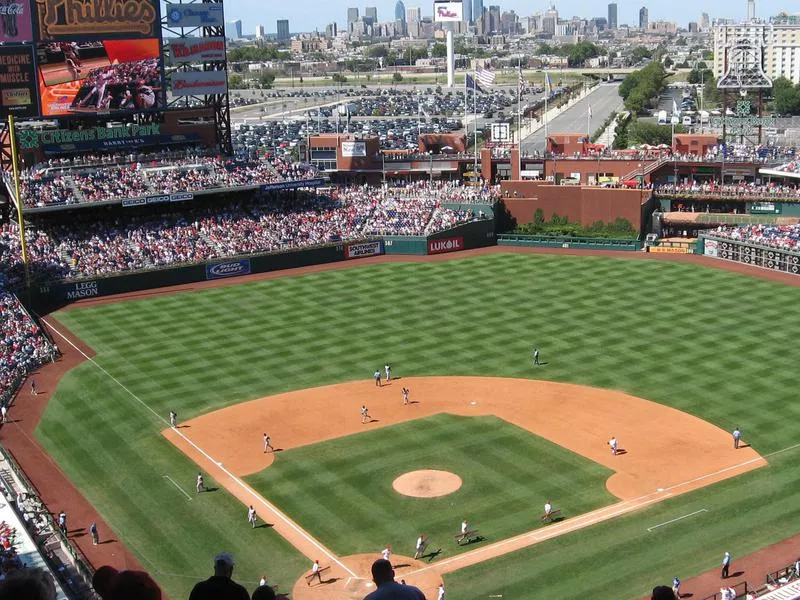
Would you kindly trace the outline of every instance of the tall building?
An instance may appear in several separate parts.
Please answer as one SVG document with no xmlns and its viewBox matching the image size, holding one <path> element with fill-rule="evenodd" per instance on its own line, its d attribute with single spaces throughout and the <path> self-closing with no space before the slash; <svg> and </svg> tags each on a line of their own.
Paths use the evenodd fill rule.
<svg viewBox="0 0 800 600">
<path fill-rule="evenodd" d="M 689 22 L 688 25 L 688 32 L 691 33 L 698 33 L 699 30 L 697 22 Z"/>
<path fill-rule="evenodd" d="M 642 7 L 639 11 L 639 29 L 645 32 L 648 28 L 648 11 L 647 7 Z"/>
<path fill-rule="evenodd" d="M 469 23 L 473 22 L 472 11 L 472 0 L 467 0 L 463 2 L 463 18 L 464 22 Z"/>
<path fill-rule="evenodd" d="M 348 25 L 351 23 L 358 21 L 359 17 L 359 8 L 347 8 L 347 21 Z"/>
<path fill-rule="evenodd" d="M 365 7 L 365 13 L 364 17 L 365 21 L 371 21 L 371 24 L 375 24 L 378 22 L 377 13 L 377 7 Z"/>
<path fill-rule="evenodd" d="M 289 22 L 287 19 L 281 19 L 277 21 L 277 41 L 287 41 L 290 39 Z"/>
<path fill-rule="evenodd" d="M 403 0 L 398 0 L 395 6 L 395 21 L 400 21 L 404 23 L 406 22 L 406 12 L 405 5 Z"/>
<path fill-rule="evenodd" d="M 542 31 L 547 34 L 554 35 L 557 27 L 559 17 L 557 9 L 556 11 L 555 5 L 551 5 L 549 9 L 545 11 L 544 15 L 542 18 Z"/>
<path fill-rule="evenodd" d="M 618 21 L 617 14 L 618 14 L 616 1 L 608 4 L 608 27 L 611 29 L 616 29 L 618 26 Z"/>
<path fill-rule="evenodd" d="M 473 4 L 472 17 L 473 22 L 477 23 L 478 21 L 482 19 L 484 10 L 484 5 L 483 0 L 472 0 Z M 471 0 L 465 0 L 468 2 Z"/>
<path fill-rule="evenodd" d="M 704 12 L 701 15 L 699 26 L 702 31 L 707 32 L 710 27 L 710 21 L 708 13 Z"/>
<path fill-rule="evenodd" d="M 501 11 L 500 6 L 494 5 L 489 7 L 489 32 L 494 33 L 502 33 L 501 15 Z"/>
<path fill-rule="evenodd" d="M 760 66 L 764 73 L 773 80 L 779 77 L 786 77 L 795 85 L 800 84 L 800 24 L 793 23 L 789 18 L 772 17 L 769 22 L 763 21 L 740 23 L 715 22 L 713 27 L 714 51 L 713 73 L 716 78 L 722 77 L 728 69 L 730 45 L 739 40 L 743 39 L 763 48 L 763 52 Z"/>
<path fill-rule="evenodd" d="M 224 26 L 225 32 L 225 38 L 233 40 L 238 40 L 242 38 L 242 20 L 235 20 L 233 21 L 227 21 Z"/>
<path fill-rule="evenodd" d="M 417 23 L 422 20 L 420 7 L 410 7 L 406 9 L 406 20 L 407 24 Z"/>
<path fill-rule="evenodd" d="M 256 39 L 263 39 L 267 36 L 266 35 L 265 29 L 263 25 L 258 25 L 256 28 Z"/>
</svg>

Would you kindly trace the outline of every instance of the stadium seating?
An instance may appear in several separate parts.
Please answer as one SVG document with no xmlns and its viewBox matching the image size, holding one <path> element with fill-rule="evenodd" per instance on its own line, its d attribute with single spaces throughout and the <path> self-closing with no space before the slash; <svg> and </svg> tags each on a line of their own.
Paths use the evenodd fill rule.
<svg viewBox="0 0 800 600">
<path fill-rule="evenodd" d="M 800 250 L 800 225 L 751 225 L 732 228 L 721 227 L 712 232 L 714 236 L 783 250 L 796 251 Z"/>
<path fill-rule="evenodd" d="M 750 183 L 722 184 L 714 182 L 693 182 L 693 183 L 657 185 L 654 189 L 655 195 L 678 196 L 716 197 L 733 198 L 763 198 L 767 200 L 781 198 L 796 199 L 800 198 L 800 187 L 776 184 L 761 185 Z"/>
</svg>

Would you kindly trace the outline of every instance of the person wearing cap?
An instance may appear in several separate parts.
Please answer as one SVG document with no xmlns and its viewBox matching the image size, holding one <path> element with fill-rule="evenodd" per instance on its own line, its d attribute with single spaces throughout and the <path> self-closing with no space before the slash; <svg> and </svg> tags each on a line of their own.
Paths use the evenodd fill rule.
<svg viewBox="0 0 800 600">
<path fill-rule="evenodd" d="M 416 587 L 396 582 L 394 579 L 395 573 L 390 562 L 383 559 L 378 559 L 373 564 L 371 569 L 373 580 L 377 587 L 377 589 L 366 596 L 363 600 L 426 600 L 424 594 Z"/>
<path fill-rule="evenodd" d="M 92 587 L 103 600 L 161 600 L 162 596 L 160 588 L 148 574 L 142 571 L 120 571 L 110 566 L 101 566 L 95 573 L 92 580 Z"/>
<path fill-rule="evenodd" d="M 725 552 L 723 559 L 722 564 L 721 578 L 726 579 L 729 575 L 729 570 L 731 562 L 731 556 L 729 552 Z"/>
<path fill-rule="evenodd" d="M 214 575 L 207 579 L 196 584 L 192 590 L 188 600 L 250 600 L 250 596 L 245 588 L 231 579 L 234 568 L 234 561 L 232 555 L 226 552 L 221 552 L 214 558 Z"/>
</svg>

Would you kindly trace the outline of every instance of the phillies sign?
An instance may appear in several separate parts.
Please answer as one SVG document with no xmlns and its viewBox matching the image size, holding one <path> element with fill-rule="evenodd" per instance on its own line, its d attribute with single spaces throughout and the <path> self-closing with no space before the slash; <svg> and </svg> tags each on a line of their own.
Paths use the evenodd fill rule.
<svg viewBox="0 0 800 600">
<path fill-rule="evenodd" d="M 221 37 L 215 38 L 187 38 L 179 40 L 170 40 L 169 47 L 172 54 L 172 58 L 175 63 L 186 63 L 210 61 L 218 61 L 225 60 L 225 40 Z"/>
<path fill-rule="evenodd" d="M 455 238 L 450 238 L 431 240 L 428 241 L 428 253 L 429 255 L 459 251 L 464 249 L 464 242 L 463 237 L 453 237 Z"/>
</svg>

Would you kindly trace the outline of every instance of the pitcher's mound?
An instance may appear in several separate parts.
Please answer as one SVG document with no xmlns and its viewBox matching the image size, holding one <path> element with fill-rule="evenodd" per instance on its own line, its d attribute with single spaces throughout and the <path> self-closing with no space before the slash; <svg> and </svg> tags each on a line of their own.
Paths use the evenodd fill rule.
<svg viewBox="0 0 800 600">
<path fill-rule="evenodd" d="M 437 497 L 447 495 L 456 491 L 462 486 L 462 479 L 457 475 L 448 471 L 434 470 L 418 470 L 403 474 L 393 481 L 393 487 L 398 493 L 409 496 L 423 498 Z"/>
</svg>

